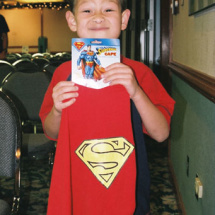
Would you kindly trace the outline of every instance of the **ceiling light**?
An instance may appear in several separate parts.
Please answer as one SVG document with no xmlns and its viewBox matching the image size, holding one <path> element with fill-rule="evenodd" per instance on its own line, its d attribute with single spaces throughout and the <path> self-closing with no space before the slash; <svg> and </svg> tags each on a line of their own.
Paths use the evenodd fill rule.
<svg viewBox="0 0 215 215">
<path fill-rule="evenodd" d="M 17 0 L 17 2 L 24 3 L 44 3 L 47 2 L 45 3 L 58 2 L 64 2 L 64 0 Z"/>
</svg>

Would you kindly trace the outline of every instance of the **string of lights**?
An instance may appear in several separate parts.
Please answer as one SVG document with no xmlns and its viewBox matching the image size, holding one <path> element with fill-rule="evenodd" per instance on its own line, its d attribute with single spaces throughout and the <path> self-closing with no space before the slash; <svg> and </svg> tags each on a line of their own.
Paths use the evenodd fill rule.
<svg viewBox="0 0 215 215">
<path fill-rule="evenodd" d="M 69 4 L 64 2 L 55 2 L 45 3 L 47 2 L 41 3 L 25 3 L 27 4 L 16 2 L 13 4 L 5 3 L 1 1 L 0 4 L 0 9 L 16 9 L 14 8 L 21 9 L 41 9 L 45 8 L 55 10 L 59 10 L 64 9 L 69 7 Z"/>
</svg>

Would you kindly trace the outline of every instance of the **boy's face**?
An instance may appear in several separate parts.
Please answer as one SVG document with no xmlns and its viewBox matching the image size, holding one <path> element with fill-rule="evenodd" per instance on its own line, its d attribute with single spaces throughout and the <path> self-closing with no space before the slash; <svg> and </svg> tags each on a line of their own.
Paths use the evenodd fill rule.
<svg viewBox="0 0 215 215">
<path fill-rule="evenodd" d="M 122 30 L 126 29 L 130 14 L 130 10 L 126 10 L 122 12 L 120 7 L 119 0 L 77 0 L 74 9 L 74 14 L 69 11 L 66 14 L 66 18 L 69 26 L 72 31 L 76 32 L 80 38 L 118 38 Z"/>
</svg>

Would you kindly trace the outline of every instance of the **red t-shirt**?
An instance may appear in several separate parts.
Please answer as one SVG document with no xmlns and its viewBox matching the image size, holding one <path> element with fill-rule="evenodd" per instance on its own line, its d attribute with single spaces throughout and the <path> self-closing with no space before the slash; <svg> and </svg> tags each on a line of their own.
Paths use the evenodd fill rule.
<svg viewBox="0 0 215 215">
<path fill-rule="evenodd" d="M 129 215 L 134 214 L 135 206 L 136 171 L 135 146 L 131 122 L 130 109 L 130 99 L 128 94 L 123 86 L 118 85 L 98 90 L 83 87 L 79 85 L 79 96 L 75 104 L 63 110 L 57 146 L 50 190 L 48 209 L 48 214 L 80 215 L 84 214 L 93 215 Z M 133 70 L 140 85 L 151 100 L 161 111 L 164 115 L 169 123 L 173 110 L 174 102 L 169 96 L 151 70 L 143 64 L 130 60 L 126 58 L 122 58 L 122 62 L 130 66 Z M 66 80 L 70 74 L 71 70 L 71 62 L 67 62 L 59 67 L 54 74 L 52 81 L 48 89 L 40 112 L 40 116 L 43 122 L 53 105 L 52 96 L 52 89 L 59 81 Z"/>
<path fill-rule="evenodd" d="M 121 62 L 131 67 L 133 70 L 139 84 L 143 90 L 150 99 L 153 104 L 162 112 L 166 119 L 169 125 L 170 125 L 171 117 L 173 113 L 174 109 L 174 104 L 175 104 L 174 100 L 170 97 L 151 69 L 142 63 L 123 57 L 122 56 L 121 61 Z M 44 98 L 44 100 L 39 114 L 43 124 L 46 117 L 51 110 L 53 106 L 52 92 L 53 88 L 58 82 L 67 80 L 67 79 L 71 73 L 71 62 L 69 61 L 65 63 L 58 67 L 54 73 L 52 80 Z M 144 133 L 148 133 L 147 132 L 145 128 L 143 124 L 143 129 Z"/>
</svg>

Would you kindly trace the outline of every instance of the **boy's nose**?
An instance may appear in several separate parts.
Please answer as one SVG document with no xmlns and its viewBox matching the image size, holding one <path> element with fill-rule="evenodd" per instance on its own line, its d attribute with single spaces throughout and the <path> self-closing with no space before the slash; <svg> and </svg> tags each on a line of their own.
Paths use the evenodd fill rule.
<svg viewBox="0 0 215 215">
<path fill-rule="evenodd" d="M 94 16 L 93 19 L 94 22 L 98 23 L 98 24 L 103 22 L 104 21 L 104 17 L 100 14 L 98 14 Z"/>
</svg>

